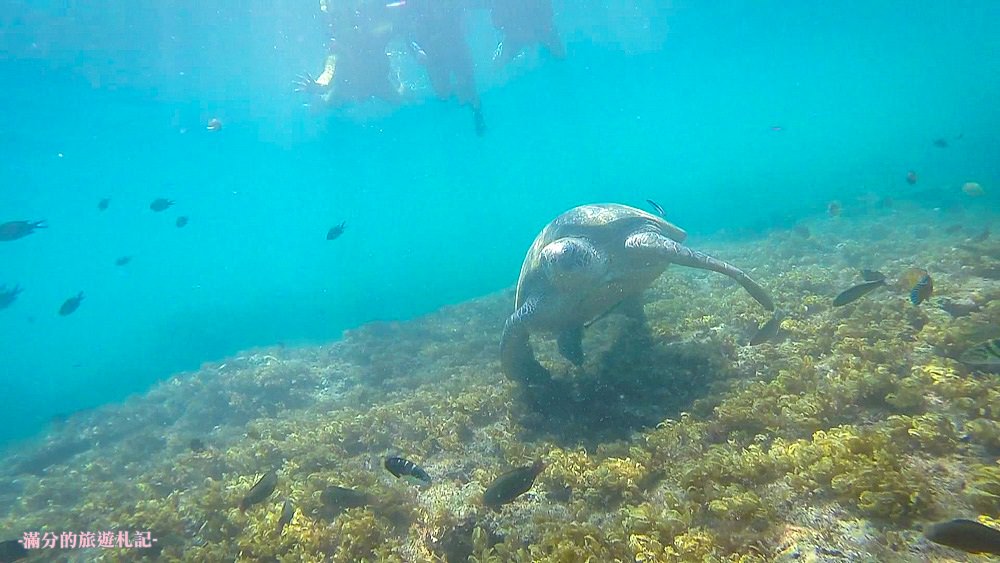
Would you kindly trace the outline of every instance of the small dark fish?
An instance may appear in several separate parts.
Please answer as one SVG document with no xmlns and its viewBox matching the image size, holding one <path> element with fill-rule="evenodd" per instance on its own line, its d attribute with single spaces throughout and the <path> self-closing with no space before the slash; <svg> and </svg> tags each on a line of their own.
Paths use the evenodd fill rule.
<svg viewBox="0 0 1000 563">
<path fill-rule="evenodd" d="M 938 148 L 946 148 L 950 145 L 949 144 L 947 140 L 943 138 L 938 138 L 933 141 L 932 145 Z"/>
<path fill-rule="evenodd" d="M 1000 555 L 1000 530 L 982 524 L 976 521 L 964 519 L 957 519 L 929 525 L 924 531 L 925 537 L 932 542 L 954 548 L 971 553 L 986 553 Z"/>
<path fill-rule="evenodd" d="M 263 502 L 272 494 L 276 487 L 277 483 L 277 474 L 274 470 L 268 472 L 258 480 L 254 486 L 249 491 L 241 500 L 239 504 L 239 510 L 244 511 L 251 506 Z"/>
<path fill-rule="evenodd" d="M 422 485 L 429 485 L 431 482 L 431 478 L 424 469 L 412 462 L 404 458 L 391 456 L 384 459 L 384 465 L 385 469 L 398 478 L 404 478 L 415 484 Z"/>
<path fill-rule="evenodd" d="M 200 453 L 206 451 L 206 445 L 200 438 L 194 438 L 189 441 L 189 447 L 192 452 L 196 453 Z"/>
<path fill-rule="evenodd" d="M 132 258 L 131 256 L 124 256 L 117 258 L 115 261 L 115 265 L 118 266 L 122 266 L 126 265 L 131 262 Z"/>
<path fill-rule="evenodd" d="M 855 301 L 886 283 L 884 280 L 875 280 L 866 282 L 853 286 L 837 295 L 833 301 L 833 306 L 837 307 L 845 305 Z"/>
<path fill-rule="evenodd" d="M 109 206 L 110 200 L 109 198 L 102 198 L 98 203 L 97 207 L 99 211 L 103 211 L 107 210 Z"/>
<path fill-rule="evenodd" d="M 909 185 L 915 185 L 918 180 L 918 176 L 916 172 L 912 170 L 907 172 L 905 177 L 906 181 Z"/>
<path fill-rule="evenodd" d="M 0 286 L 0 310 L 7 308 L 16 300 L 18 295 L 23 291 L 21 287 L 17 285 L 10 289 L 5 285 Z"/>
<path fill-rule="evenodd" d="M 880 272 L 869 269 L 862 269 L 861 272 L 862 279 L 866 282 L 879 281 L 883 281 L 886 279 L 884 274 Z"/>
<path fill-rule="evenodd" d="M 53 425 L 58 426 L 62 425 L 68 422 L 70 415 L 66 413 L 56 413 L 49 418 L 49 423 Z"/>
<path fill-rule="evenodd" d="M 842 205 L 837 201 L 831 201 L 827 207 L 827 211 L 828 215 L 832 217 L 836 217 L 840 215 L 842 211 Z"/>
<path fill-rule="evenodd" d="M 976 243 L 980 243 L 986 241 L 990 235 L 990 231 L 989 227 L 985 227 L 980 233 L 969 239 L 970 242 Z"/>
<path fill-rule="evenodd" d="M 516 468 L 503 474 L 493 481 L 484 493 L 484 504 L 497 511 L 501 506 L 512 501 L 529 490 L 532 486 L 537 476 L 544 470 L 545 466 L 541 460 L 537 460 L 533 465 Z"/>
<path fill-rule="evenodd" d="M 69 298 L 62 304 L 59 310 L 59 316 L 65 316 L 70 315 L 76 311 L 80 305 L 84 297 L 84 293 L 81 291 L 77 296 Z"/>
<path fill-rule="evenodd" d="M 157 198 L 151 202 L 149 207 L 152 211 L 156 212 L 160 212 L 164 211 L 176 203 L 171 200 L 164 198 Z"/>
<path fill-rule="evenodd" d="M 477 136 L 482 137 L 484 136 L 487 130 L 487 126 L 481 109 L 477 108 L 474 111 L 474 128 Z"/>
<path fill-rule="evenodd" d="M 962 231 L 963 229 L 963 225 L 959 224 L 955 224 L 946 228 L 945 231 L 946 234 L 954 234 Z"/>
<path fill-rule="evenodd" d="M 779 309 L 774 311 L 772 317 L 762 325 L 758 329 L 749 341 L 749 346 L 755 346 L 771 340 L 778 334 L 782 320 L 785 318 L 786 314 Z"/>
<path fill-rule="evenodd" d="M 346 226 L 346 221 L 345 221 L 331 228 L 330 228 L 326 236 L 326 240 L 334 240 L 340 237 L 344 233 Z"/>
<path fill-rule="evenodd" d="M 22 559 L 27 558 L 29 554 L 28 550 L 22 545 L 21 540 L 7 540 L 0 543 L 0 563 L 13 562 Z"/>
<path fill-rule="evenodd" d="M 333 516 L 350 508 L 354 508 L 369 505 L 372 501 L 372 497 L 367 493 L 348 488 L 337 486 L 329 486 L 322 491 L 320 495 L 320 502 Z"/>
<path fill-rule="evenodd" d="M 657 203 L 650 199 L 646 199 L 647 203 L 656 211 L 656 213 L 662 217 L 665 217 L 665 212 L 663 208 Z"/>
<path fill-rule="evenodd" d="M 27 236 L 33 233 L 35 229 L 48 228 L 44 220 L 40 221 L 10 221 L 0 225 L 0 241 L 13 241 Z"/>
<path fill-rule="evenodd" d="M 960 355 L 958 359 L 963 363 L 974 366 L 1000 367 L 1000 338 L 980 343 L 967 350 Z"/>
<path fill-rule="evenodd" d="M 282 506 L 282 510 L 277 525 L 277 535 L 280 536 L 287 525 L 294 519 L 295 509 L 289 499 L 285 499 Z"/>
<path fill-rule="evenodd" d="M 799 224 L 794 226 L 792 230 L 796 234 L 801 237 L 807 239 L 811 237 L 811 231 L 807 226 Z"/>
<path fill-rule="evenodd" d="M 933 283 L 931 277 L 926 274 L 921 277 L 911 289 L 909 294 L 911 303 L 915 305 L 918 305 L 930 297 L 933 292 Z"/>
<path fill-rule="evenodd" d="M 209 131 L 213 132 L 217 132 L 222 130 L 223 125 L 222 121 L 218 118 L 211 118 L 208 122 L 206 128 Z"/>
<path fill-rule="evenodd" d="M 187 225 L 189 220 L 187 216 L 181 216 L 176 219 L 175 224 L 177 228 L 182 228 Z"/>
</svg>

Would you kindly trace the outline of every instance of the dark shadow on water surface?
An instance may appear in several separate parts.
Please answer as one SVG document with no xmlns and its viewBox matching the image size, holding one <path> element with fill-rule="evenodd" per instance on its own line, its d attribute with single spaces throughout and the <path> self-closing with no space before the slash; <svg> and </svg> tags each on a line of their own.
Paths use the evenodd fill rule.
<svg viewBox="0 0 1000 563">
<path fill-rule="evenodd" d="M 633 433 L 652 427 L 669 418 L 678 418 L 682 412 L 691 410 L 694 401 L 707 395 L 711 383 L 724 378 L 728 368 L 717 346 L 706 343 L 689 342 L 667 343 L 656 341 L 644 324 L 629 321 L 628 326 L 607 350 L 595 353 L 595 358 L 579 369 L 558 368 L 549 362 L 555 376 L 546 383 L 521 388 L 520 397 L 522 408 L 521 422 L 532 439 L 549 439 L 563 446 L 581 446 L 589 448 L 600 444 L 629 438 Z"/>
</svg>

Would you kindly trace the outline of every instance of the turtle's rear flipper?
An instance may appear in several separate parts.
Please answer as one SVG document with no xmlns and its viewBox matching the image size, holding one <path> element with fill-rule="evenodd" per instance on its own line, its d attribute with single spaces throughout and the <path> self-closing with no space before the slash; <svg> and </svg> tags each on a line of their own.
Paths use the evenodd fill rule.
<svg viewBox="0 0 1000 563">
<path fill-rule="evenodd" d="M 582 347 L 583 326 L 578 327 L 567 329 L 559 333 L 557 337 L 558 348 L 562 356 L 577 366 L 583 365 L 584 355 Z"/>
<path fill-rule="evenodd" d="M 644 248 L 655 250 L 659 255 L 673 263 L 685 266 L 714 271 L 725 275 L 735 280 L 756 300 L 768 311 L 773 311 L 775 307 L 773 300 L 767 291 L 740 269 L 724 261 L 716 259 L 703 253 L 696 251 L 656 233 L 644 232 L 630 236 L 626 240 L 626 247 L 635 248 Z"/>
<path fill-rule="evenodd" d="M 507 320 L 501 340 L 501 365 L 503 373 L 510 379 L 527 384 L 536 383 L 550 379 L 550 374 L 535 358 L 530 344 L 529 335 L 525 321 L 533 312 L 538 300 L 529 300 Z"/>
</svg>

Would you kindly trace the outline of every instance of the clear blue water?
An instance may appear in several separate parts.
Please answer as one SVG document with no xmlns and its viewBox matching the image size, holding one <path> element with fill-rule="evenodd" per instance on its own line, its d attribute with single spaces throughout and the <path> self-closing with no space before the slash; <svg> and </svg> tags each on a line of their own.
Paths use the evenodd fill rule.
<svg viewBox="0 0 1000 563">
<path fill-rule="evenodd" d="M 567 44 L 568 59 L 516 65 L 500 75 L 488 63 L 496 38 L 483 11 L 470 15 L 469 39 L 477 57 L 488 134 L 477 138 L 467 109 L 433 99 L 363 121 L 306 109 L 290 85 L 297 73 L 321 69 L 325 30 L 314 2 L 228 3 L 224 12 L 200 3 L 131 2 L 8 2 L 0 10 L 0 220 L 46 219 L 51 227 L 22 240 L 0 243 L 0 284 L 24 286 L 21 297 L 0 315 L 0 442 L 32 435 L 53 415 L 125 398 L 174 373 L 252 346 L 326 341 L 368 320 L 407 318 L 513 285 L 526 247 L 549 218 L 576 204 L 608 200 L 639 205 L 651 197 L 695 237 L 725 230 L 747 237 L 825 212 L 828 201 L 850 202 L 868 193 L 929 206 L 968 205 L 983 213 L 998 208 L 1000 148 L 1000 3 L 991 1 L 773 2 L 556 1 L 557 24 Z M 79 311 L 67 318 L 56 315 L 62 301 L 80 291 L 87 295 Z M 173 198 L 176 207 L 156 215 L 147 206 L 156 197 Z M 960 186 L 973 179 L 988 192 L 975 200 L 961 193 Z M 348 231 L 337 241 L 325 241 L 326 229 L 346 219 Z M 204 124 L 213 116 L 224 120 L 222 132 L 207 132 Z M 909 168 L 921 175 L 916 187 L 903 181 Z M 135 256 L 125 268 L 113 264 L 122 254 Z M 947 150 L 931 145 L 938 136 L 951 140 Z M 178 215 L 191 217 L 184 230 L 173 226 Z M 96 202 L 111 197 L 110 209 L 99 214 Z"/>
</svg>

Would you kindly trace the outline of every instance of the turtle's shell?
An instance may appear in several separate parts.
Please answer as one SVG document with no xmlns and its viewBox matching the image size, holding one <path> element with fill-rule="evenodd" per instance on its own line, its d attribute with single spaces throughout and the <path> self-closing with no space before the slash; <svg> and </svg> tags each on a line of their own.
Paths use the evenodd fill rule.
<svg viewBox="0 0 1000 563">
<path fill-rule="evenodd" d="M 624 242 L 631 234 L 644 231 L 657 232 L 677 242 L 683 242 L 687 235 L 683 230 L 660 217 L 636 208 L 619 204 L 608 203 L 583 205 L 564 212 L 549 223 L 536 237 L 523 262 L 518 282 L 515 309 L 520 307 L 528 295 L 537 288 L 531 287 L 537 276 L 542 249 L 552 242 L 565 237 L 577 237 L 586 239 L 613 258 L 624 251 Z M 613 269 L 618 261 L 610 260 L 610 264 Z"/>
</svg>

